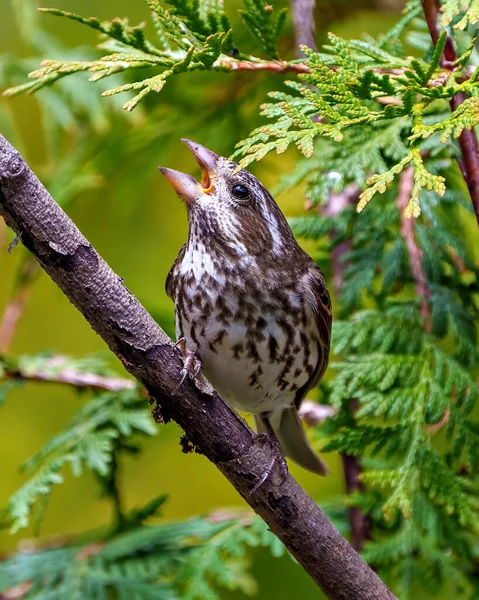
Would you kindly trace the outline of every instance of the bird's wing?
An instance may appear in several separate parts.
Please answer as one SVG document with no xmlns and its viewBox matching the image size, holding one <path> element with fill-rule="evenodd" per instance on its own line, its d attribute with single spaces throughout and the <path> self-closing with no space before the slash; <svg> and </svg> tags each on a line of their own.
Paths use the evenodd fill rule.
<svg viewBox="0 0 479 600">
<path fill-rule="evenodd" d="M 167 276 L 165 284 L 165 289 L 167 294 L 170 299 L 175 300 L 174 295 L 174 277 L 176 268 L 178 264 L 182 262 L 186 249 L 186 244 L 184 244 L 180 251 L 171 268 Z"/>
<path fill-rule="evenodd" d="M 316 265 L 312 265 L 302 278 L 301 284 L 308 321 L 313 324 L 313 328 L 317 337 L 318 349 L 318 362 L 309 380 L 297 392 L 295 399 L 295 404 L 298 409 L 306 394 L 309 390 L 319 383 L 328 365 L 331 335 L 332 315 L 331 302 L 324 277 L 320 269 Z"/>
</svg>

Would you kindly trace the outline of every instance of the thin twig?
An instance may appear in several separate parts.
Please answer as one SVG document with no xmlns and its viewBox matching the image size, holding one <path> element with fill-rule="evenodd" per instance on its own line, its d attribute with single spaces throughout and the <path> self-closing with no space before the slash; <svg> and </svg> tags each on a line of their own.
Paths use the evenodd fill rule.
<svg viewBox="0 0 479 600">
<path fill-rule="evenodd" d="M 447 251 L 456 269 L 457 273 L 462 274 L 466 273 L 468 269 L 467 268 L 465 263 L 463 259 L 457 252 L 454 248 L 448 246 Z"/>
<path fill-rule="evenodd" d="M 44 382 L 64 384 L 72 385 L 77 388 L 88 388 L 109 391 L 119 391 L 127 389 L 133 389 L 137 386 L 133 380 L 119 377 L 109 377 L 82 371 L 66 366 L 67 358 L 60 356 L 55 356 L 48 360 L 43 368 L 37 368 L 33 371 L 31 368 L 23 369 L 15 365 L 15 367 L 9 370 L 7 363 L 3 367 L 3 380 L 9 380 L 16 379 L 21 381 Z"/>
<path fill-rule="evenodd" d="M 66 384 L 79 388 L 88 388 L 109 391 L 121 391 L 127 389 L 134 389 L 137 384 L 131 379 L 116 377 L 109 377 L 62 366 L 67 363 L 67 358 L 60 356 L 56 356 L 46 361 L 44 368 L 30 369 L 22 369 L 17 366 L 9 370 L 8 364 L 3 364 L 3 377 L 0 377 L 0 381 L 17 379 L 26 382 L 42 382 Z M 313 401 L 305 400 L 299 410 L 299 415 L 308 425 L 313 426 L 322 422 L 337 413 L 331 406 L 319 404 Z"/>
<path fill-rule="evenodd" d="M 322 511 L 290 474 L 282 482 L 282 475 L 277 468 L 254 495 L 251 491 L 274 457 L 274 448 L 262 443 L 242 419 L 229 408 L 214 391 L 203 393 L 197 383 L 187 378 L 177 394 L 173 397 L 183 366 L 180 351 L 79 231 L 71 220 L 54 201 L 15 149 L 0 135 L 0 214 L 51 277 L 120 359 L 125 367 L 147 390 L 165 420 L 172 418 L 183 428 L 190 443 L 216 465 L 249 505 L 264 519 L 270 529 L 283 543 L 330 599 L 347 600 L 393 599 L 394 595 L 340 534 Z"/>
<path fill-rule="evenodd" d="M 474 129 L 464 129 L 459 137 L 459 144 L 462 156 L 462 161 L 458 161 L 462 173 L 471 195 L 471 199 L 478 223 L 479 225 L 479 146 L 477 136 Z M 438 20 L 440 15 L 440 6 L 437 0 L 421 0 L 427 23 L 433 44 L 436 45 L 440 35 L 438 24 Z M 441 61 L 441 66 L 450 71 L 455 71 L 454 63 L 458 57 L 452 39 L 448 34 L 445 47 Z M 465 94 L 461 93 L 455 95 L 450 102 L 451 110 L 456 111 L 466 98 Z"/>
<path fill-rule="evenodd" d="M 450 417 L 451 412 L 450 408 L 446 408 L 443 413 L 440 420 L 438 422 L 426 426 L 426 432 L 430 435 L 435 433 L 445 426 L 447 424 Z"/>
<path fill-rule="evenodd" d="M 426 282 L 426 277 L 422 265 L 423 251 L 417 244 L 414 232 L 415 219 L 406 217 L 405 211 L 410 199 L 414 184 L 414 172 L 412 167 L 408 167 L 402 171 L 400 176 L 398 193 L 396 203 L 400 213 L 401 225 L 401 232 L 407 249 L 411 271 L 415 284 L 416 292 L 421 299 L 421 313 L 423 317 L 425 331 L 431 333 L 431 313 L 429 303 L 430 291 Z"/>
</svg>

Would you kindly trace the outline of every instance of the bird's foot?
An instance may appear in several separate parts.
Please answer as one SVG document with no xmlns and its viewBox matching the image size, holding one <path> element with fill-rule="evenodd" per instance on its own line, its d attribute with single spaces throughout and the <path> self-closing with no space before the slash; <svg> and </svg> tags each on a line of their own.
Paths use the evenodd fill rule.
<svg viewBox="0 0 479 600">
<path fill-rule="evenodd" d="M 267 432 L 262 432 L 256 436 L 256 440 L 269 444 L 272 454 L 272 458 L 259 480 L 250 492 L 251 495 L 257 492 L 271 475 L 275 465 L 278 464 L 281 470 L 281 481 L 280 485 L 283 485 L 288 475 L 288 466 L 280 447 L 278 439 L 273 435 Z"/>
<path fill-rule="evenodd" d="M 183 367 L 180 373 L 180 380 L 172 395 L 174 396 L 183 384 L 187 376 L 194 381 L 197 377 L 201 369 L 202 364 L 193 351 L 187 348 L 186 343 L 186 339 L 182 337 L 176 342 L 175 346 L 181 350 L 183 357 Z"/>
</svg>

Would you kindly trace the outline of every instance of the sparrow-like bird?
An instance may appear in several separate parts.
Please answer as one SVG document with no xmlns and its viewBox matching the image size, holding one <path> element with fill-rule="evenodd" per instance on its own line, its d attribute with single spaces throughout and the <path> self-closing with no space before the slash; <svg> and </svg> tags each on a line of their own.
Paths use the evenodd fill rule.
<svg viewBox="0 0 479 600">
<path fill-rule="evenodd" d="M 190 140 L 183 140 L 189 147 L 202 170 L 202 179 L 199 183 L 190 175 L 168 168 L 159 168 L 186 204 L 189 226 L 188 240 L 181 250 L 167 277 L 166 292 L 175 303 L 177 336 L 185 340 L 188 351 L 200 361 L 206 377 L 233 408 L 253 414 L 259 433 L 268 433 L 277 439 L 284 454 L 303 467 L 321 475 L 327 475 L 330 469 L 310 446 L 298 414 L 298 409 L 307 392 L 320 382 L 328 363 L 331 327 L 331 302 L 323 274 L 317 265 L 298 245 L 286 220 L 273 198 L 258 180 L 246 170 L 237 171 L 237 164 Z"/>
</svg>

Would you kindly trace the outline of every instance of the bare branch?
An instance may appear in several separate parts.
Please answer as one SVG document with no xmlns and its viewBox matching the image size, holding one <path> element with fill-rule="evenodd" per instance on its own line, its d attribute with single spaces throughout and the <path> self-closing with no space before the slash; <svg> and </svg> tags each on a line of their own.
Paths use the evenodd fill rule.
<svg viewBox="0 0 479 600">
<path fill-rule="evenodd" d="M 330 599 L 345 600 L 393 599 L 393 594 L 339 533 L 322 511 L 291 476 L 280 486 L 281 474 L 275 471 L 255 495 L 250 492 L 271 461 L 273 449 L 262 443 L 242 419 L 228 408 L 215 392 L 210 396 L 203 393 L 188 378 L 173 399 L 172 394 L 179 380 L 182 364 L 180 351 L 83 236 L 69 218 L 54 201 L 15 149 L 0 135 L 0 213 L 45 270 L 124 364 L 125 368 L 144 386 L 155 401 L 164 420 L 173 419 L 183 428 L 191 445 L 215 464 L 245 500 L 264 520 Z"/>
<path fill-rule="evenodd" d="M 46 361 L 44 368 L 30 369 L 25 370 L 17 366 L 9 370 L 8 364 L 3 367 L 4 374 L 2 379 L 18 379 L 24 381 L 28 381 L 58 383 L 71 385 L 78 388 L 88 388 L 109 391 L 120 391 L 126 389 L 133 389 L 137 386 L 133 380 L 124 378 L 103 376 L 94 373 L 84 372 L 67 366 L 67 358 L 60 356 L 56 356 Z"/>
<path fill-rule="evenodd" d="M 440 420 L 437 422 L 433 424 L 429 425 L 426 426 L 426 432 L 431 435 L 435 433 L 445 426 L 448 422 L 451 412 L 450 408 L 446 408 Z"/>
</svg>

